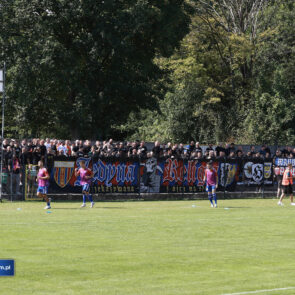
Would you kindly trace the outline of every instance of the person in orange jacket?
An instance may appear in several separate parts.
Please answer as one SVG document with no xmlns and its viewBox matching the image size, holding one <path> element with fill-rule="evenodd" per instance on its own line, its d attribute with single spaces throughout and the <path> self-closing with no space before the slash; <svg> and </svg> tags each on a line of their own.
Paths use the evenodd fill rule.
<svg viewBox="0 0 295 295">
<path fill-rule="evenodd" d="M 291 205 L 295 206 L 295 204 L 293 201 L 293 178 L 295 177 L 292 172 L 292 165 L 293 164 L 289 163 L 283 175 L 282 184 L 282 189 L 283 189 L 278 205 L 282 206 L 283 205 L 282 200 L 284 199 L 285 195 L 290 195 Z"/>
</svg>

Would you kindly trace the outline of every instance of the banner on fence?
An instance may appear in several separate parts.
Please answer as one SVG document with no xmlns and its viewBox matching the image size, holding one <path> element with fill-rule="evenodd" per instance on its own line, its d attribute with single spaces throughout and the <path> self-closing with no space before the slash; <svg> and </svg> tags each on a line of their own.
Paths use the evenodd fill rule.
<svg viewBox="0 0 295 295">
<path fill-rule="evenodd" d="M 165 159 L 148 158 L 140 161 L 120 159 L 98 159 L 94 160 L 90 158 L 54 158 L 53 167 L 50 167 L 50 193 L 81 193 L 80 177 L 75 177 L 75 169 L 80 168 L 80 162 L 84 161 L 86 166 L 93 170 L 94 175 L 91 188 L 93 193 L 162 193 L 201 192 L 205 190 L 204 176 L 208 160 L 188 160 L 171 158 Z M 244 186 L 272 185 L 273 173 L 272 162 L 254 158 L 250 160 L 238 159 L 216 160 L 213 161 L 213 169 L 218 173 L 219 190 L 235 191 L 236 189 L 242 190 Z"/>
<path fill-rule="evenodd" d="M 292 173 L 295 174 L 295 159 L 291 158 L 276 158 L 275 161 L 275 166 L 279 167 L 280 168 L 279 173 L 280 171 L 280 175 L 283 175 L 285 170 L 288 165 L 288 164 L 292 164 L 293 170 L 292 168 Z"/>
</svg>

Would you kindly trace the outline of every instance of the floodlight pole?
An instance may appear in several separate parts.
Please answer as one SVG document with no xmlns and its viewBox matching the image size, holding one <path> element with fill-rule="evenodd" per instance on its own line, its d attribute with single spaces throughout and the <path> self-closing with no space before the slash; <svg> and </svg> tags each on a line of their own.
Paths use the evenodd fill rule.
<svg viewBox="0 0 295 295">
<path fill-rule="evenodd" d="M 2 70 L 0 68 L 0 70 L 2 73 L 2 81 L 0 81 L 1 84 L 2 82 L 2 89 L 1 88 L 0 90 L 2 90 L 2 123 L 1 140 L 1 155 L 0 172 L 0 181 L 1 185 L 0 190 L 0 200 L 2 203 L 2 199 L 3 181 L 3 157 L 4 155 L 3 150 L 4 132 L 4 124 L 5 106 L 5 78 L 6 64 L 4 61 L 4 66 Z"/>
</svg>

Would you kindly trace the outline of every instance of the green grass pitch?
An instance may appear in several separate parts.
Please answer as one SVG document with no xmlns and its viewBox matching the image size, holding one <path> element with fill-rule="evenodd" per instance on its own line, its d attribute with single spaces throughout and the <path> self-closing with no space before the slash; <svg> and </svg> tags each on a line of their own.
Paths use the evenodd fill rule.
<svg viewBox="0 0 295 295">
<path fill-rule="evenodd" d="M 16 277 L 0 277 L 0 294 L 42 295 L 57 294 L 67 295 L 74 294 L 84 295 L 99 294 L 115 295 L 209 294 L 226 294 L 294 287 L 295 257 L 295 207 L 291 206 L 289 200 L 284 201 L 285 207 L 277 207 L 277 200 L 219 200 L 219 208 L 211 208 L 208 201 L 122 202 L 96 203 L 94 208 L 79 208 L 80 204 L 67 202 L 52 203 L 51 214 L 43 209 L 45 202 L 8 202 L 0 203 L 0 259 L 15 259 L 16 267 Z M 262 292 L 258 294 L 285 295 L 295 294 L 295 288 Z"/>
</svg>

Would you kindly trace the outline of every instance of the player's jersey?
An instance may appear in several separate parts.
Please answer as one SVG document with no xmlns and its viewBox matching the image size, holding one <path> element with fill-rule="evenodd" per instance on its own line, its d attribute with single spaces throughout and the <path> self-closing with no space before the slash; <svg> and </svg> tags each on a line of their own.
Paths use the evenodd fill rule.
<svg viewBox="0 0 295 295">
<path fill-rule="evenodd" d="M 290 170 L 286 170 L 283 175 L 282 185 L 287 185 L 291 184 L 292 186 L 293 182 L 293 176 L 291 171 Z"/>
<path fill-rule="evenodd" d="M 206 175 L 207 185 L 211 185 L 210 186 L 218 184 L 217 183 L 217 179 L 216 174 L 214 170 L 206 169 L 205 173 Z"/>
<path fill-rule="evenodd" d="M 90 184 L 91 182 L 91 178 L 89 179 L 86 178 L 86 176 L 91 176 L 91 172 L 92 173 L 90 169 L 86 168 L 87 169 L 80 168 L 79 171 L 80 179 L 80 183 L 81 185 Z"/>
<path fill-rule="evenodd" d="M 48 176 L 48 173 L 46 168 L 43 168 L 39 169 L 38 173 L 38 177 L 43 177 Z M 48 180 L 46 179 L 42 179 L 38 178 L 38 185 L 39 187 L 43 187 L 47 186 Z"/>
</svg>

